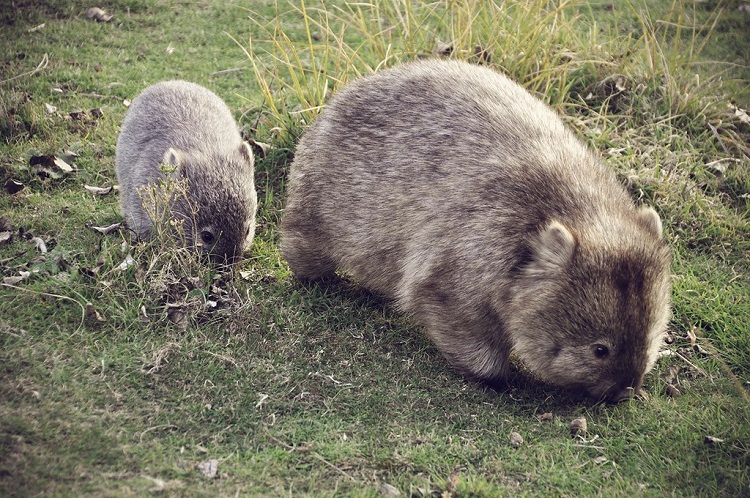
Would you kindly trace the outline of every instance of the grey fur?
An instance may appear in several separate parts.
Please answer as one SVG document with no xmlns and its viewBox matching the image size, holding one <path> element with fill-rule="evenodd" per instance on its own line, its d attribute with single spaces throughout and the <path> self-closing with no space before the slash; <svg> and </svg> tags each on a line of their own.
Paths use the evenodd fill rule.
<svg viewBox="0 0 750 498">
<path fill-rule="evenodd" d="M 281 231 L 281 249 L 293 272 L 302 279 L 320 278 L 338 270 L 346 271 L 364 285 L 395 300 L 399 307 L 416 318 L 452 365 L 471 378 L 500 382 L 507 376 L 509 356 L 513 350 L 531 372 L 547 382 L 587 392 L 596 398 L 618 401 L 638 390 L 656 358 L 670 315 L 670 253 L 661 236 L 661 220 L 652 208 L 637 209 L 610 169 L 566 128 L 554 112 L 511 80 L 489 69 L 460 62 L 431 60 L 402 65 L 356 81 L 336 94 L 299 143 L 291 169 Z"/>
<path fill-rule="evenodd" d="M 142 203 L 141 190 L 145 185 L 157 183 L 166 176 L 161 167 L 162 162 L 171 165 L 177 177 L 187 179 L 187 199 L 177 199 L 171 206 L 173 216 L 184 220 L 185 245 L 197 246 L 217 260 L 237 261 L 250 246 L 254 237 L 257 197 L 254 185 L 254 158 L 249 145 L 242 141 L 239 130 L 226 104 L 214 93 L 199 85 L 183 81 L 168 81 L 158 83 L 146 89 L 133 101 L 125 118 L 116 148 L 116 166 L 120 189 L 120 205 L 127 224 L 142 238 L 150 238 L 153 224 Z"/>
</svg>

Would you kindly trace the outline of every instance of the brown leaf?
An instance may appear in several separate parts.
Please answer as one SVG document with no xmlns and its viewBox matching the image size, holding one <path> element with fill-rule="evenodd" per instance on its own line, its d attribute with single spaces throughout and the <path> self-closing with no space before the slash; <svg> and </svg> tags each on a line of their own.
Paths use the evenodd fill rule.
<svg viewBox="0 0 750 498">
<path fill-rule="evenodd" d="M 62 159 L 54 155 L 43 155 L 39 156 L 32 156 L 29 161 L 30 165 L 39 176 L 43 178 L 48 178 L 58 179 L 75 171 L 74 168 Z"/>
<path fill-rule="evenodd" d="M 436 56 L 441 56 L 446 57 L 451 55 L 454 49 L 453 45 L 444 43 L 438 40 L 436 40 L 433 50 L 433 54 Z"/>
<path fill-rule="evenodd" d="M 112 192 L 113 188 L 113 186 L 105 187 L 99 187 L 87 185 L 84 185 L 84 188 L 90 192 L 97 195 L 106 195 Z"/>
<path fill-rule="evenodd" d="M 16 276 L 4 277 L 2 282 L 8 285 L 15 285 L 25 279 L 29 277 L 31 273 L 27 271 L 22 271 Z"/>
<path fill-rule="evenodd" d="M 19 192 L 25 188 L 24 184 L 16 180 L 11 179 L 5 182 L 5 188 L 8 194 L 13 195 Z"/>
<path fill-rule="evenodd" d="M 105 227 L 91 226 L 92 229 L 103 235 L 106 235 L 114 231 L 119 229 L 121 227 L 121 223 L 116 223 Z"/>
<path fill-rule="evenodd" d="M 103 317 L 95 308 L 93 304 L 89 302 L 90 303 L 86 303 L 85 317 L 88 322 L 93 324 L 97 324 L 106 322 L 106 318 Z"/>
<path fill-rule="evenodd" d="M 682 395 L 681 391 L 675 386 L 672 384 L 668 384 L 665 389 L 667 397 L 676 398 Z"/>
<path fill-rule="evenodd" d="M 587 433 L 587 422 L 585 417 L 579 417 L 572 420 L 569 427 L 571 435 L 576 436 L 580 435 L 581 437 Z"/>
<path fill-rule="evenodd" d="M 13 233 L 10 231 L 3 231 L 1 232 L 0 233 L 0 247 L 4 246 L 12 241 Z"/>
<path fill-rule="evenodd" d="M 509 437 L 510 445 L 514 448 L 518 448 L 523 444 L 523 440 L 522 436 L 518 433 L 516 432 L 512 432 Z"/>
<path fill-rule="evenodd" d="M 167 316 L 169 320 L 176 325 L 178 329 L 183 330 L 187 330 L 187 315 L 184 304 L 175 304 L 167 303 Z"/>
<path fill-rule="evenodd" d="M 267 143 L 257 141 L 253 139 L 249 139 L 248 142 L 253 148 L 254 151 L 259 151 L 260 158 L 265 158 L 268 152 L 272 146 Z"/>
<path fill-rule="evenodd" d="M 98 22 L 108 22 L 112 20 L 114 16 L 108 13 L 102 9 L 98 7 L 92 7 L 86 10 L 86 17 L 90 19 L 94 20 Z"/>
<path fill-rule="evenodd" d="M 538 420 L 541 422 L 549 421 L 553 420 L 554 416 L 552 412 L 546 412 L 542 414 L 537 416 Z"/>
<path fill-rule="evenodd" d="M 600 96 L 607 97 L 621 94 L 626 91 L 627 77 L 621 74 L 612 74 L 600 82 L 597 87 L 597 91 Z"/>
</svg>

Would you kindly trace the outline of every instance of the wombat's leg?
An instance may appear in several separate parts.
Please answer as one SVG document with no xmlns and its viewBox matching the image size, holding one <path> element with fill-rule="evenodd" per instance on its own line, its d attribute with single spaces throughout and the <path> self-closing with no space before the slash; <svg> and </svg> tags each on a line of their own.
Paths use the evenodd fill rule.
<svg viewBox="0 0 750 498">
<path fill-rule="evenodd" d="M 497 330 L 499 324 L 485 324 L 471 323 L 455 324 L 455 328 L 444 321 L 442 326 L 433 326 L 426 329 L 428 334 L 436 344 L 449 363 L 467 378 L 494 386 L 502 385 L 508 377 L 509 368 L 508 361 L 511 345 L 502 340 L 502 333 Z M 434 317 L 433 323 L 441 319 L 441 317 Z"/>
<path fill-rule="evenodd" d="M 509 369 L 508 360 L 512 345 L 500 318 L 490 305 L 462 299 L 455 289 L 449 289 L 428 280 L 415 288 L 416 293 L 411 295 L 411 301 L 405 307 L 414 313 L 425 326 L 427 333 L 451 365 L 468 378 L 494 385 L 501 385 L 507 377 Z"/>
<path fill-rule="evenodd" d="M 313 228 L 296 225 L 286 220 L 282 223 L 282 230 L 280 246 L 282 253 L 296 277 L 305 280 L 321 279 L 328 276 L 332 276 L 336 269 L 336 264 L 329 254 L 329 244 L 322 232 Z"/>
</svg>

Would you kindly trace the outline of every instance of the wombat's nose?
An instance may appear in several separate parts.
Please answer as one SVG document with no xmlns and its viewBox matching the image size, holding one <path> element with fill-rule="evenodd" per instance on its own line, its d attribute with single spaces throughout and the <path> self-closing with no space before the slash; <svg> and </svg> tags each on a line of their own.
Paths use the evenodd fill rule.
<svg viewBox="0 0 750 498">
<path fill-rule="evenodd" d="M 633 387 L 629 386 L 613 393 L 608 396 L 608 401 L 615 404 L 620 402 L 625 401 L 633 397 L 637 394 L 638 389 Z"/>
</svg>

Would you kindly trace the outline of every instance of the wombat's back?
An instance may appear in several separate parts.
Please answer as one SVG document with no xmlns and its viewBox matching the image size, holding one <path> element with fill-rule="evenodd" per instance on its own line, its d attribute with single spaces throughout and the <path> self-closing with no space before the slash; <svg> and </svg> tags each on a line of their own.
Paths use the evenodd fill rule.
<svg viewBox="0 0 750 498">
<path fill-rule="evenodd" d="M 669 316 L 669 254 L 661 239 L 661 221 L 652 209 L 637 210 L 610 170 L 569 131 L 555 113 L 512 81 L 489 69 L 458 62 L 430 60 L 406 64 L 359 80 L 337 93 L 299 143 L 289 177 L 287 203 L 282 221 L 281 248 L 296 276 L 314 279 L 339 269 L 348 272 L 365 285 L 396 300 L 399 307 L 415 315 L 450 362 L 467 375 L 489 380 L 505 377 L 509 352 L 514 349 L 536 375 L 560 385 L 583 388 L 596 396 L 616 399 L 640 386 L 643 376 L 651 367 Z"/>
<path fill-rule="evenodd" d="M 503 248 L 512 248 L 555 213 L 632 208 L 632 203 L 609 171 L 605 171 L 548 107 L 505 76 L 483 67 L 456 62 L 430 60 L 406 64 L 356 81 L 338 93 L 299 142 L 290 176 L 281 245 L 291 264 L 303 277 L 308 273 L 309 255 L 325 251 L 338 266 L 349 270 L 373 288 L 391 295 L 400 287 L 404 266 L 400 263 L 426 240 L 432 250 L 450 250 L 455 238 L 474 237 L 477 249 L 484 251 L 502 233 Z M 295 250 L 297 227 L 306 232 L 304 243 L 327 249 L 313 252 Z M 333 262 L 309 270 L 311 278 L 333 270 Z M 328 233 L 328 226 L 335 226 L 335 235 Z M 351 250 L 367 246 L 367 251 Z"/>
<path fill-rule="evenodd" d="M 185 230 L 188 244 L 199 243 L 207 251 L 234 259 L 251 244 L 254 233 L 254 221 L 257 202 L 254 184 L 254 159 L 248 145 L 242 141 L 239 130 L 226 104 L 214 93 L 199 85 L 183 81 L 165 81 L 147 88 L 132 103 L 125 118 L 118 140 L 116 152 L 116 165 L 121 194 L 121 207 L 127 223 L 142 237 L 148 237 L 153 223 L 142 204 L 143 187 L 167 178 L 160 165 L 167 162 L 175 172 L 174 178 L 187 179 L 189 206 L 182 202 L 175 203 L 172 210 L 186 222 Z M 192 241 L 193 234 L 198 235 L 202 240 Z"/>
</svg>

